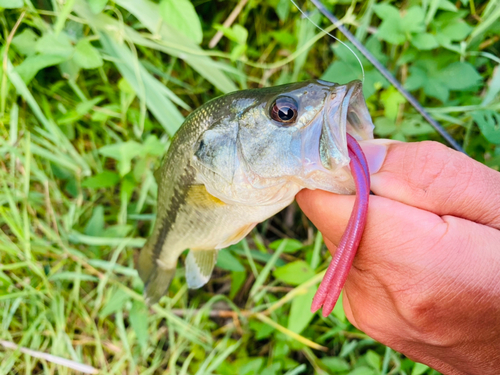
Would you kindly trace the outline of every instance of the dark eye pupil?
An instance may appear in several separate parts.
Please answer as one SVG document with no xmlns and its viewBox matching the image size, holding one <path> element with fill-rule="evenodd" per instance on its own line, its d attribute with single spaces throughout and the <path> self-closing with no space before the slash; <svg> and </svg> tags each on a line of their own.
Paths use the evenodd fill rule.
<svg viewBox="0 0 500 375">
<path fill-rule="evenodd" d="M 287 107 L 283 107 L 279 109 L 278 115 L 281 120 L 286 121 L 290 121 L 294 116 L 294 112 L 291 108 Z"/>
</svg>

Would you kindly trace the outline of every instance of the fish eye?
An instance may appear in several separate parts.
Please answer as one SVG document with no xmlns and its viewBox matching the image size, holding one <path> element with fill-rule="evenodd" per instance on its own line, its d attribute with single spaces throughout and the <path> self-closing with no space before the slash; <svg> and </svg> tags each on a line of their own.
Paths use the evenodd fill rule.
<svg viewBox="0 0 500 375">
<path fill-rule="evenodd" d="M 285 124 L 293 124 L 297 118 L 298 112 L 298 107 L 297 103 L 293 98 L 286 96 L 280 96 L 275 100 L 270 108 L 270 117 L 274 120 L 280 123 Z"/>
</svg>

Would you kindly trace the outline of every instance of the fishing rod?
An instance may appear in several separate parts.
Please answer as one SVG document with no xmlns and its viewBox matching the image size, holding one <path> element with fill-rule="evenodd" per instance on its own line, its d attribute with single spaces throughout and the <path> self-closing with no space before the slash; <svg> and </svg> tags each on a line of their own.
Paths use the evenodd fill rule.
<svg viewBox="0 0 500 375">
<path fill-rule="evenodd" d="M 338 29 L 361 53 L 407 100 L 424 119 L 456 150 L 465 153 L 464 149 L 459 144 L 422 106 L 413 95 L 409 93 L 393 75 L 389 71 L 386 67 L 382 65 L 348 29 L 344 27 L 342 23 L 331 13 L 324 7 L 320 0 L 310 0 L 324 16 L 328 18 Z"/>
</svg>

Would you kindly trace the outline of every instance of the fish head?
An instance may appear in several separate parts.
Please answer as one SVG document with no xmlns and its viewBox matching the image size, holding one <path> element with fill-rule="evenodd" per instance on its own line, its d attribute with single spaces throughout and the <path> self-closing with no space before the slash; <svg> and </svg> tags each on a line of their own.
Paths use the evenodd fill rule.
<svg viewBox="0 0 500 375">
<path fill-rule="evenodd" d="M 348 167 L 350 160 L 348 154 L 346 132 L 358 140 L 373 139 L 373 125 L 363 97 L 361 84 L 358 80 L 345 85 L 318 80 L 313 80 L 268 88 L 241 91 L 221 97 L 221 115 L 213 120 L 212 124 L 199 138 L 193 146 L 193 165 L 198 172 L 198 178 L 211 194 L 224 201 L 253 205 L 273 204 L 279 201 L 290 201 L 301 188 L 319 189 L 342 194 L 354 194 L 354 183 Z M 218 105 L 215 98 L 211 105 Z"/>
</svg>

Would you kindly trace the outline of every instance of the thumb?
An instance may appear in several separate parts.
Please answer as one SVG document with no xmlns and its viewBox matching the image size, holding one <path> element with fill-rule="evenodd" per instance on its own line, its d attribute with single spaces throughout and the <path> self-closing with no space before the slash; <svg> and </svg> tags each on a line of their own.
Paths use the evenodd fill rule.
<svg viewBox="0 0 500 375">
<path fill-rule="evenodd" d="M 461 153 L 453 150 L 437 142 L 424 142 L 406 143 L 380 139 L 361 142 L 360 144 L 368 159 L 371 175 L 371 190 L 377 195 L 401 202 L 405 204 L 432 212 L 440 216 L 450 215 L 462 218 L 500 229 L 500 173 L 489 168 Z"/>
</svg>

